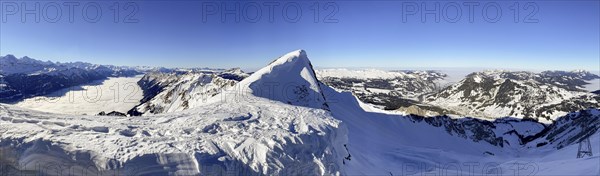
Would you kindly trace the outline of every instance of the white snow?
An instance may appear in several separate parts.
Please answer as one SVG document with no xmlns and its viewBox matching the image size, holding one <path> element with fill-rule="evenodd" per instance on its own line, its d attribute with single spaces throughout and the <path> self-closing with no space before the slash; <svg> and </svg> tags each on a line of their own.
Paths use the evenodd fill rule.
<svg viewBox="0 0 600 176">
<path fill-rule="evenodd" d="M 326 97 L 335 96 L 338 102 L 330 104 L 333 115 L 348 127 L 348 148 L 351 155 L 351 160 L 345 160 L 344 172 L 350 175 L 453 175 L 475 175 L 496 174 L 499 170 L 501 175 L 514 175 L 515 165 L 523 168 L 515 168 L 522 174 L 534 173 L 534 175 L 595 175 L 600 172 L 600 151 L 594 151 L 594 157 L 580 159 L 576 159 L 577 144 L 558 150 L 551 148 L 542 149 L 522 147 L 498 147 L 485 142 L 475 142 L 449 134 L 442 128 L 435 127 L 423 122 L 413 122 L 403 116 L 364 111 L 359 106 L 360 102 L 349 93 L 330 93 L 335 90 L 326 90 Z M 510 128 L 518 129 L 522 134 L 530 134 L 540 130 L 541 126 L 524 123 Z M 600 133 L 596 133 L 591 139 L 593 146 L 600 146 Z M 487 154 L 492 152 L 493 156 Z"/>
<path fill-rule="evenodd" d="M 119 169 L 112 161 L 122 166 L 137 164 L 146 169 L 136 171 L 136 175 L 141 171 L 151 175 L 164 175 L 168 173 L 213 175 L 225 171 L 247 167 L 249 173 L 273 174 L 300 173 L 311 175 L 336 174 L 336 170 L 325 168 L 330 165 L 337 166 L 341 156 L 332 146 L 342 145 L 345 139 L 339 121 L 333 118 L 328 111 L 323 110 L 290 105 L 257 97 L 247 97 L 240 101 L 208 105 L 180 112 L 140 117 L 58 115 L 32 111 L 0 104 L 0 142 L 11 141 L 10 139 L 21 138 L 21 142 L 12 141 L 14 145 L 41 142 L 39 147 L 45 149 L 22 154 L 19 161 L 24 169 L 36 169 L 36 162 L 41 162 L 50 158 L 66 165 L 67 170 L 73 167 L 68 163 L 93 164 L 88 173 L 95 173 L 99 170 Z M 320 168 L 317 170 L 301 170 L 290 166 L 297 166 L 301 168 Z M 222 167 L 216 160 L 217 159 L 228 165 Z M 89 158 L 80 158 L 81 155 L 90 155 Z M 164 166 L 175 166 L 170 169 Z M 205 168 L 213 168 L 212 171 Z"/>
<path fill-rule="evenodd" d="M 16 157 L 1 158 L 0 163 L 14 162 L 25 170 L 33 170 L 41 164 L 64 163 L 60 168 L 75 172 L 84 171 L 91 175 L 103 171 L 131 167 L 136 170 L 123 170 L 122 174 L 173 175 L 336 175 L 499 175 L 600 175 L 600 150 L 595 150 L 593 157 L 575 159 L 577 145 L 570 145 L 558 150 L 552 147 L 532 148 L 517 145 L 503 148 L 486 142 L 477 142 L 448 133 L 444 127 L 435 127 L 422 120 L 415 120 L 405 116 L 366 111 L 361 108 L 361 104 L 350 92 L 339 92 L 318 82 L 305 52 L 300 50 L 283 56 L 239 83 L 238 87 L 249 93 L 241 96 L 232 90 L 223 92 L 198 107 L 178 112 L 138 117 L 63 115 L 41 112 L 0 104 L 0 151 Z M 264 95 L 259 85 L 268 83 L 283 84 L 287 82 L 305 86 L 308 95 L 320 97 L 292 103 L 280 97 L 286 89 L 276 86 Z M 521 124 L 500 127 L 496 133 L 516 128 L 529 128 L 534 131 L 519 129 L 519 133 L 530 135 L 541 129 L 534 124 Z M 600 134 L 596 133 L 591 138 L 593 146 L 600 146 Z M 323 110 L 321 104 L 326 101 L 329 108 Z M 296 96 L 307 94 L 294 92 Z M 514 136 L 510 140 L 514 143 Z"/>
<path fill-rule="evenodd" d="M 273 61 L 267 66 L 255 72 L 251 75 L 238 83 L 241 87 L 237 91 L 241 91 L 252 95 L 282 102 L 290 104 L 316 108 L 326 108 L 325 101 L 322 95 L 315 73 L 309 60 L 304 50 L 297 50 L 284 55 Z M 218 96 L 216 100 L 220 100 Z"/>
<path fill-rule="evenodd" d="M 102 111 L 108 112 L 117 111 L 125 113 L 139 103 L 143 97 L 143 93 L 137 82 L 143 76 L 139 75 L 134 77 L 109 77 L 108 79 L 96 81 L 90 84 L 79 86 L 75 86 L 59 90 L 47 95 L 28 98 L 15 104 L 17 106 L 30 109 L 47 112 L 78 115 L 84 114 L 95 115 Z"/>
</svg>

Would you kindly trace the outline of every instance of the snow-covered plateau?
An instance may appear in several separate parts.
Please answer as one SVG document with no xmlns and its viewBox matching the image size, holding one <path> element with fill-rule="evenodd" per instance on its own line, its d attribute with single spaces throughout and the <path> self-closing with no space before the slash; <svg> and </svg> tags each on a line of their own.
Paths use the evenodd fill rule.
<svg viewBox="0 0 600 176">
<path fill-rule="evenodd" d="M 549 123 L 541 123 L 536 120 L 506 117 L 489 120 L 441 115 L 437 116 L 400 115 L 368 110 L 366 105 L 350 92 L 335 89 L 321 82 L 313 68 L 305 51 L 297 50 L 282 56 L 232 86 L 226 86 L 218 93 L 186 109 L 142 116 L 104 116 L 64 115 L 33 110 L 0 103 L 0 173 L 7 175 L 31 174 L 70 175 L 600 175 L 600 109 L 588 108 L 566 113 Z M 577 159 L 578 142 L 584 139 L 591 139 L 593 155 Z M 193 85 L 199 79 L 173 79 L 174 85 Z M 205 92 L 166 86 L 166 90 L 177 92 Z M 186 96 L 168 96 L 177 101 Z M 197 84 L 214 86 L 210 81 Z"/>
</svg>

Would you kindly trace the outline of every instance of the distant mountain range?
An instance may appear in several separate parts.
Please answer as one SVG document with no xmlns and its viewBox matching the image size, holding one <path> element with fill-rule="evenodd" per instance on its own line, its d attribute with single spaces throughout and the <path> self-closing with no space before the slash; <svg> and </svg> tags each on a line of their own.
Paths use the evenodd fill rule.
<svg viewBox="0 0 600 176">
<path fill-rule="evenodd" d="M 461 81 L 443 88 L 433 85 L 445 75 L 431 71 L 422 72 L 398 71 L 386 73 L 379 71 L 315 71 L 304 50 L 296 50 L 280 57 L 249 76 L 237 69 L 219 71 L 199 71 L 149 72 L 138 82 L 145 91 L 144 103 L 133 109 L 143 117 L 130 116 L 117 112 L 99 112 L 98 116 L 64 115 L 34 111 L 0 103 L 0 151 L 5 157 L 0 157 L 0 168 L 9 175 L 27 172 L 42 174 L 106 175 L 114 173 L 128 175 L 255 175 L 405 175 L 407 166 L 426 167 L 415 171 L 413 175 L 438 175 L 451 172 L 478 175 L 512 173 L 516 166 L 531 166 L 537 175 L 581 175 L 598 173 L 598 151 L 594 151 L 594 157 L 576 158 L 577 143 L 584 139 L 590 139 L 594 146 L 600 145 L 600 109 L 586 108 L 584 103 L 598 104 L 595 100 L 583 100 L 576 97 L 596 95 L 577 89 L 579 81 L 598 77 L 574 72 L 547 72 L 543 73 L 492 71 L 472 73 Z M 383 103 L 380 107 L 389 107 L 385 103 L 394 99 L 379 99 L 383 92 L 397 92 L 397 96 L 423 106 L 450 109 L 456 113 L 472 113 L 454 107 L 473 107 L 473 111 L 507 108 L 519 113 L 516 117 L 499 117 L 487 119 L 448 115 L 421 116 L 386 113 L 400 110 L 369 109 L 373 106 L 361 100 L 372 98 L 374 103 Z M 574 110 L 552 118 L 546 123 L 540 123 L 544 118 L 518 117 L 524 112 L 535 117 L 535 111 L 523 111 L 522 107 L 530 107 L 534 110 L 549 106 L 556 115 L 566 109 Z M 442 101 L 460 101 L 446 106 L 437 106 Z M 521 163 L 534 163 L 530 165 L 516 165 Z M 469 170 L 461 166 L 468 163 Z M 563 104 L 564 100 L 575 104 Z"/>
<path fill-rule="evenodd" d="M 105 79 L 109 77 L 128 77 L 143 74 L 150 72 L 155 73 L 182 73 L 193 72 L 197 73 L 216 72 L 222 72 L 226 69 L 196 68 L 170 68 L 142 66 L 124 66 L 104 65 L 81 62 L 65 62 L 67 63 L 37 60 L 26 56 L 21 58 L 17 58 L 13 55 L 8 55 L 4 56 L 0 56 L 0 103 L 14 102 L 35 96 L 44 95 L 64 88 L 93 82 L 93 81 Z M 238 75 L 232 74 L 222 76 L 231 79 L 242 79 Z"/>
<path fill-rule="evenodd" d="M 102 65 L 79 62 L 62 63 L 56 62 L 36 60 L 28 57 L 18 58 L 12 55 L 0 56 L 0 102 L 11 102 L 34 96 L 43 95 L 68 87 L 91 82 L 96 80 L 105 79 L 108 77 L 131 76 L 142 74 L 144 67 L 127 67 L 107 65 Z"/>
<path fill-rule="evenodd" d="M 328 85 L 337 89 L 350 91 L 361 100 L 374 106 L 392 112 L 430 116 L 447 114 L 494 119 L 495 118 L 508 117 L 527 118 L 547 122 L 551 121 L 570 112 L 590 108 L 600 107 L 600 95 L 581 89 L 590 81 L 600 77 L 587 71 L 546 71 L 539 73 L 520 71 L 509 71 L 495 70 L 471 73 L 460 81 L 449 85 L 441 85 L 437 82 L 444 79 L 445 75 L 436 71 L 399 71 L 362 70 L 329 69 L 316 71 L 323 82 Z"/>
<path fill-rule="evenodd" d="M 461 115 L 477 117 L 495 118 L 508 116 L 522 118 L 529 118 L 544 121 L 551 121 L 570 112 L 576 111 L 589 108 L 595 108 L 600 107 L 600 96 L 581 89 L 583 85 L 588 84 L 586 81 L 600 78 L 596 75 L 583 71 L 563 72 L 565 71 L 545 71 L 540 73 L 505 71 L 486 71 L 471 74 L 461 81 L 435 94 L 428 96 L 424 102 L 457 112 Z"/>
<path fill-rule="evenodd" d="M 586 71 L 546 71 L 538 73 L 522 71 L 510 71 L 494 70 L 471 73 L 458 82 L 445 85 L 440 84 L 448 77 L 445 73 L 438 71 L 417 71 L 407 70 L 391 71 L 373 70 L 323 69 L 314 71 L 319 81 L 339 91 L 351 91 L 358 99 L 375 107 L 393 113 L 399 113 L 432 116 L 448 114 L 453 115 L 495 119 L 503 117 L 511 117 L 532 119 L 548 123 L 567 113 L 588 108 L 600 107 L 600 97 L 597 92 L 587 92 L 582 89 L 589 81 L 600 78 L 599 76 Z M 138 83 L 144 91 L 144 97 L 138 106 L 126 113 L 132 115 L 153 114 L 185 110 L 200 105 L 206 98 L 230 88 L 250 75 L 238 69 L 214 69 L 206 68 L 186 69 L 154 67 L 137 67 L 102 65 L 80 62 L 63 63 L 37 60 L 28 57 L 18 58 L 12 55 L 0 56 L 0 102 L 11 102 L 34 96 L 43 95 L 66 87 L 78 85 L 109 77 L 130 76 L 141 74 L 146 74 Z M 308 90 L 315 88 L 298 88 Z M 261 90 L 268 90 L 267 86 Z"/>
</svg>

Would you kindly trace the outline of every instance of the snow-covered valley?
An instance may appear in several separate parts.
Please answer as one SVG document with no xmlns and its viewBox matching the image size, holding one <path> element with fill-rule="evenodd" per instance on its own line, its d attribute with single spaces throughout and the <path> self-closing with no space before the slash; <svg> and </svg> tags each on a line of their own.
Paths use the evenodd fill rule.
<svg viewBox="0 0 600 176">
<path fill-rule="evenodd" d="M 383 113 L 379 110 L 372 110 L 351 92 L 337 89 L 321 82 L 319 72 L 314 70 L 305 51 L 298 50 L 279 57 L 265 67 L 238 82 L 226 82 L 212 75 L 190 74 L 180 76 L 168 74 L 146 77 L 149 83 L 163 84 L 155 78 L 167 77 L 170 83 L 154 98 L 148 100 L 144 107 L 158 107 L 169 110 L 137 116 L 112 116 L 68 115 L 38 111 L 12 105 L 0 104 L 0 173 L 11 175 L 22 173 L 61 175 L 272 175 L 600 175 L 600 110 L 596 108 L 585 108 L 562 114 L 549 123 L 541 123 L 535 120 L 509 117 L 483 120 L 479 118 L 440 115 L 428 116 Z M 591 139 L 593 156 L 577 158 L 578 142 L 584 139 Z M 416 85 L 436 73 L 395 72 L 392 76 L 401 75 L 414 81 Z M 206 99 L 199 100 L 196 94 L 202 94 Z M 356 74 L 357 77 L 370 75 Z"/>
<path fill-rule="evenodd" d="M 115 111 L 122 112 L 126 112 L 138 104 L 143 96 L 142 91 L 137 82 L 141 79 L 142 75 L 131 77 L 109 77 L 108 79 L 95 81 L 89 84 L 85 84 L 80 86 L 73 86 L 56 91 L 46 95 L 28 98 L 15 104 L 16 106 L 40 111 L 65 114 L 78 115 L 86 114 L 89 115 L 95 115 L 102 111 L 107 112 Z"/>
</svg>

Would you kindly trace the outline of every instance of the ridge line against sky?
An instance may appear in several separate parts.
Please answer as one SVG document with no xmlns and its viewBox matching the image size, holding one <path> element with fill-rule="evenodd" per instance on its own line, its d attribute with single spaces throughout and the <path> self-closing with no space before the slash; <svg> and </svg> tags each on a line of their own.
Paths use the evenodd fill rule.
<svg viewBox="0 0 600 176">
<path fill-rule="evenodd" d="M 53 5 L 51 1 L 1 1 L 2 18 L 0 22 L 0 55 L 12 54 L 18 57 L 28 56 L 35 59 L 64 62 L 81 61 L 99 64 L 123 65 L 130 66 L 141 65 L 170 67 L 259 68 L 284 53 L 298 49 L 305 49 L 315 67 L 389 67 L 396 68 L 427 67 L 508 68 L 542 70 L 600 70 L 600 1 L 535 1 L 531 4 L 520 1 L 449 2 L 445 1 L 380 1 L 376 2 L 360 1 L 288 1 L 284 2 L 268 1 L 181 1 L 173 2 L 157 1 L 128 3 L 120 1 L 90 1 L 99 5 L 102 14 L 97 22 L 90 22 L 89 3 L 83 2 L 76 6 L 73 22 L 67 17 L 64 5 L 62 16 L 55 22 L 47 22 L 53 14 L 41 14 L 40 22 L 36 22 L 35 15 L 25 15 L 25 23 L 20 13 L 9 7 L 16 5 L 17 10 L 31 9 L 36 3 L 40 3 L 40 9 Z M 435 9 L 439 5 L 439 20 L 432 13 L 423 15 L 418 11 Z M 496 6 L 501 12 L 497 21 L 489 22 Z M 468 5 L 474 3 L 473 20 L 469 19 Z M 114 2 L 119 5 L 120 15 L 114 19 Z M 82 11 L 83 7 L 89 8 L 87 17 L 76 13 Z M 237 5 L 241 11 L 230 13 L 222 8 L 235 9 Z M 273 14 L 268 16 L 269 4 L 275 4 Z M 299 19 L 293 19 L 296 10 L 302 11 Z M 519 7 L 519 15 L 515 15 L 514 6 Z M 460 13 L 451 12 L 457 7 L 461 9 Z M 260 9 L 260 16 L 251 9 Z M 482 15 L 486 6 L 488 15 Z M 452 16 L 457 17 L 457 21 L 452 21 Z"/>
</svg>

